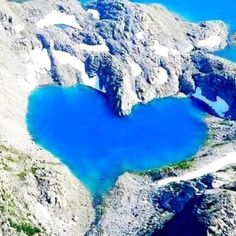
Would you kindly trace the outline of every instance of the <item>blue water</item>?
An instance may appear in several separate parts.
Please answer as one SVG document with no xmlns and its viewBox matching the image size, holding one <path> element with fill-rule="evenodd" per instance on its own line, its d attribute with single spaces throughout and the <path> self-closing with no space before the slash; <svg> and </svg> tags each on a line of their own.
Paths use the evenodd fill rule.
<svg viewBox="0 0 236 236">
<path fill-rule="evenodd" d="M 121 118 L 114 114 L 107 101 L 106 97 L 102 94 L 94 90 L 81 86 L 69 88 L 53 87 L 46 87 L 35 90 L 29 100 L 29 104 L 27 118 L 28 129 L 37 143 L 59 157 L 88 188 L 92 192 L 94 196 L 103 194 L 112 186 L 119 175 L 126 171 L 135 171 L 146 170 L 156 168 L 180 161 L 189 158 L 194 155 L 205 140 L 207 133 L 207 128 L 203 121 L 204 114 L 198 106 L 193 103 L 190 99 L 178 99 L 174 98 L 160 99 L 145 105 L 137 105 L 130 116 Z"/>
<path fill-rule="evenodd" d="M 159 3 L 165 6 L 172 11 L 176 13 L 186 19 L 194 22 L 198 22 L 208 20 L 222 20 L 229 25 L 232 31 L 236 31 L 236 19 L 235 14 L 236 4 L 235 0 L 193 0 L 192 1 L 188 0 L 180 0 L 182 1 L 176 0 L 134 0 L 131 2 L 148 3 Z"/>
</svg>

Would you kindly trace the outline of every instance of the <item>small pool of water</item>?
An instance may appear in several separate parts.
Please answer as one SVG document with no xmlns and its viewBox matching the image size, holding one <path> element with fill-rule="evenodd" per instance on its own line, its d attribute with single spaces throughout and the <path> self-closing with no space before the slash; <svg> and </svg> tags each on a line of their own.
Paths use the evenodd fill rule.
<svg viewBox="0 0 236 236">
<path fill-rule="evenodd" d="M 160 167 L 187 159 L 193 156 L 204 142 L 207 135 L 207 128 L 203 121 L 204 117 L 204 113 L 194 102 L 189 99 L 183 98 L 179 99 L 175 98 L 158 99 L 148 104 L 135 106 L 131 115 L 126 117 L 119 117 L 111 110 L 109 105 L 105 96 L 99 92 L 83 86 L 79 86 L 70 88 L 64 88 L 53 86 L 38 89 L 33 92 L 29 100 L 27 119 L 28 128 L 32 136 L 37 143 L 59 157 L 88 188 L 94 196 L 104 194 L 114 183 L 119 175 L 126 171 L 142 171 Z"/>
</svg>

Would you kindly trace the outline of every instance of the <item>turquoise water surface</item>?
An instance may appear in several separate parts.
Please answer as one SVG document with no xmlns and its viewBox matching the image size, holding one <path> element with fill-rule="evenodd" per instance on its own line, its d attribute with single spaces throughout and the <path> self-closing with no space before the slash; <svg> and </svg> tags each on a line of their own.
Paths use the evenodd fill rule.
<svg viewBox="0 0 236 236">
<path fill-rule="evenodd" d="M 112 112 L 105 96 L 99 92 L 83 86 L 69 88 L 53 87 L 46 87 L 35 90 L 29 100 L 29 104 L 27 118 L 28 129 L 37 143 L 59 157 L 90 190 L 94 196 L 103 194 L 112 186 L 119 175 L 126 171 L 141 171 L 156 168 L 187 159 L 194 155 L 206 139 L 207 129 L 203 121 L 204 114 L 198 106 L 189 99 L 166 98 L 157 100 L 146 105 L 139 105 L 135 107 L 131 115 L 127 117 L 119 117 Z"/>
</svg>

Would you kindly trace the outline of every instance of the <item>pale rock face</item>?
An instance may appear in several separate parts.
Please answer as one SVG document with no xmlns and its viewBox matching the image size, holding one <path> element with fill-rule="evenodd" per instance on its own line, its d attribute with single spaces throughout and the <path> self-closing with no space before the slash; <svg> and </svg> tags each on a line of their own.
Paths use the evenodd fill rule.
<svg viewBox="0 0 236 236">
<path fill-rule="evenodd" d="M 205 48 L 209 48 L 211 49 L 219 46 L 222 40 L 220 36 L 216 35 L 212 35 L 214 36 L 211 36 L 208 38 L 201 40 L 198 41 L 196 45 L 198 47 Z"/>
<path fill-rule="evenodd" d="M 127 101 L 125 102 L 129 102 L 130 101 L 135 103 L 139 103 L 140 101 L 137 96 L 137 95 L 133 88 L 128 76 L 125 76 L 124 79 L 123 83 L 124 82 L 123 88 L 124 86 L 124 90 L 129 91 L 130 92 L 126 94 L 129 94 L 127 98 Z"/>
<path fill-rule="evenodd" d="M 144 39 L 144 32 L 140 32 L 142 31 L 138 32 L 135 34 L 135 36 L 136 38 L 141 41 L 142 40 Z"/>
<path fill-rule="evenodd" d="M 193 94 L 193 98 L 194 97 L 204 102 L 210 106 L 220 117 L 224 117 L 224 114 L 229 110 L 229 106 L 221 97 L 217 96 L 216 101 L 212 101 L 208 99 L 204 96 L 203 97 L 201 88 L 197 87 L 196 90 L 197 91 Z"/>
<path fill-rule="evenodd" d="M 17 24 L 15 27 L 16 34 L 17 33 L 19 33 L 23 31 L 25 27 L 23 24 Z"/>
<path fill-rule="evenodd" d="M 170 55 L 171 54 L 175 56 L 180 56 L 180 52 L 179 51 L 175 49 L 171 49 L 170 51 Z"/>
<path fill-rule="evenodd" d="M 168 58 L 169 54 L 169 50 L 170 52 L 169 48 L 166 47 L 162 45 L 157 41 L 159 40 L 155 40 L 154 43 L 154 45 L 150 48 L 154 50 L 156 54 L 162 57 L 167 58 Z"/>
<path fill-rule="evenodd" d="M 87 11 L 90 15 L 93 20 L 100 20 L 100 14 L 97 10 L 93 9 L 88 9 Z"/>
<path fill-rule="evenodd" d="M 20 85 L 24 90 L 29 92 L 36 88 L 38 84 L 38 75 L 42 74 L 46 74 L 49 70 L 50 71 L 51 66 L 51 62 L 46 49 L 42 49 L 38 48 L 33 50 L 27 55 L 25 55 L 25 57 L 28 62 L 26 66 L 27 76 L 19 80 Z"/>
<path fill-rule="evenodd" d="M 142 69 L 139 64 L 138 64 L 134 61 L 131 59 L 129 61 L 129 65 L 131 69 L 131 74 L 133 77 L 137 77 L 141 75 L 142 71 Z"/>
<path fill-rule="evenodd" d="M 77 21 L 75 16 L 73 15 L 68 15 L 64 13 L 53 10 L 55 11 L 53 11 L 47 15 L 42 19 L 36 23 L 37 27 L 41 28 L 48 27 L 52 25 L 62 24 L 70 26 L 76 28 L 80 30 L 82 29 L 80 25 Z"/>
<path fill-rule="evenodd" d="M 169 75 L 168 77 L 168 73 L 166 69 L 162 67 L 159 67 L 159 68 L 158 83 L 162 85 L 165 85 L 163 84 L 167 83 L 168 79 Z"/>
<path fill-rule="evenodd" d="M 103 53 L 108 53 L 109 51 L 109 47 L 108 49 L 107 45 L 104 44 L 100 45 L 92 45 L 84 44 L 80 44 L 78 45 L 79 49 L 89 52 L 100 53 L 105 52 Z"/>
</svg>

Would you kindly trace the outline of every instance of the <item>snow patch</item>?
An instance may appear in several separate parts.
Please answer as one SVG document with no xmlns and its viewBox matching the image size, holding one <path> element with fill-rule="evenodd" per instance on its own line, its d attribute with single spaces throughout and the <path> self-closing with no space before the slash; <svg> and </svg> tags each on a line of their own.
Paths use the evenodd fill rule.
<svg viewBox="0 0 236 236">
<path fill-rule="evenodd" d="M 188 46 L 184 51 L 186 53 L 191 52 L 194 48 L 194 46 L 192 45 Z"/>
<path fill-rule="evenodd" d="M 25 28 L 24 25 L 20 24 L 17 24 L 15 27 L 15 32 L 18 33 L 22 32 L 24 29 Z"/>
<path fill-rule="evenodd" d="M 135 61 L 134 62 L 131 58 L 128 63 L 131 69 L 131 75 L 134 77 L 139 77 L 137 76 L 141 75 L 142 71 L 142 69 L 139 64 L 138 65 Z"/>
<path fill-rule="evenodd" d="M 109 52 L 109 47 L 108 49 L 107 45 L 104 44 L 100 45 L 95 45 L 83 44 L 79 44 L 78 47 L 82 50 L 90 52 Z"/>
<path fill-rule="evenodd" d="M 199 40 L 196 45 L 199 47 L 208 48 L 213 48 L 219 46 L 221 42 L 221 37 L 217 35 L 212 35 L 214 36 L 210 36 L 209 38 L 203 40 Z"/>
<path fill-rule="evenodd" d="M 135 37 L 139 40 L 143 40 L 144 38 L 144 32 L 140 32 L 142 31 L 138 32 L 135 34 Z"/>
<path fill-rule="evenodd" d="M 212 101 L 208 99 L 204 96 L 203 97 L 201 88 L 197 87 L 196 90 L 196 91 L 192 96 L 204 102 L 210 106 L 220 117 L 224 117 L 224 114 L 229 110 L 229 106 L 221 97 L 217 96 L 216 101 Z"/>
<path fill-rule="evenodd" d="M 170 52 L 169 48 L 166 47 L 162 45 L 161 46 L 157 40 L 156 41 L 155 39 L 154 44 L 152 47 L 151 45 L 151 49 L 153 49 L 157 55 L 167 58 L 168 58 L 169 54 L 169 50 Z"/>
<path fill-rule="evenodd" d="M 53 50 L 52 49 L 52 54 L 56 61 L 60 64 L 65 65 L 69 65 L 71 66 L 80 72 L 81 74 L 82 83 L 85 85 L 100 91 L 102 92 L 106 92 L 105 91 L 104 89 L 100 89 L 99 82 L 99 78 L 100 77 L 96 76 L 90 79 L 85 70 L 85 64 L 81 60 L 74 56 L 70 55 L 71 54 L 63 51 Z"/>
<path fill-rule="evenodd" d="M 215 161 L 207 165 L 206 165 L 198 170 L 188 173 L 182 176 L 176 177 L 171 177 L 163 179 L 158 181 L 157 186 L 159 187 L 164 186 L 170 183 L 184 181 L 195 179 L 200 177 L 217 171 L 231 165 L 236 165 L 236 152 L 228 153 L 228 154 L 222 158 Z"/>
<path fill-rule="evenodd" d="M 100 14 L 97 10 L 93 9 L 88 9 L 87 11 L 90 15 L 92 19 L 96 20 L 100 20 Z"/>
<path fill-rule="evenodd" d="M 168 73 L 166 69 L 162 67 L 159 67 L 158 76 L 158 83 L 162 85 L 166 83 L 168 79 L 169 75 L 168 77 Z"/>
<path fill-rule="evenodd" d="M 171 49 L 170 52 L 171 54 L 175 56 L 179 56 L 180 54 L 180 52 L 175 49 Z"/>
<path fill-rule="evenodd" d="M 24 90 L 29 92 L 36 88 L 38 83 L 37 82 L 37 78 L 38 74 L 44 74 L 51 70 L 51 62 L 46 49 L 42 49 L 38 48 L 33 50 L 27 55 L 25 55 L 25 58 L 28 62 L 26 66 L 27 75 L 26 76 L 23 81 L 20 82 L 20 83 Z"/>
<path fill-rule="evenodd" d="M 36 23 L 37 27 L 42 28 L 47 27 L 51 25 L 62 24 L 70 26 L 76 28 L 80 30 L 82 29 L 81 27 L 76 20 L 76 19 L 75 15 L 68 15 L 64 13 L 53 10 L 55 11 L 53 11 L 44 17 L 45 18 L 41 20 Z"/>
</svg>

